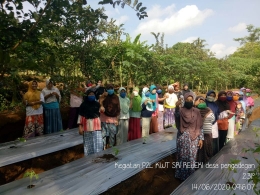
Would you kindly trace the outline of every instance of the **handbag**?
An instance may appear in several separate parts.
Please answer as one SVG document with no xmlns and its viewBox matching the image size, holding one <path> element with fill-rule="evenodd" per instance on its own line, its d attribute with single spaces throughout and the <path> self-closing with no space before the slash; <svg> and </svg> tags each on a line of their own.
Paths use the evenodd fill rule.
<svg viewBox="0 0 260 195">
<path fill-rule="evenodd" d="M 217 120 L 218 128 L 220 130 L 228 130 L 229 122 L 228 123 L 228 118 L 225 118 Z"/>
</svg>

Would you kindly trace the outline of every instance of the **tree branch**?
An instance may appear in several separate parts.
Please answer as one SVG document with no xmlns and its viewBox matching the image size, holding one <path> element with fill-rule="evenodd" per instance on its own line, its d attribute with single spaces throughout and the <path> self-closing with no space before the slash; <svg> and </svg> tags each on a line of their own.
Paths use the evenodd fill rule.
<svg viewBox="0 0 260 195">
<path fill-rule="evenodd" d="M 29 30 L 26 34 L 26 35 L 23 36 L 22 39 L 19 40 L 18 43 L 16 43 L 12 49 L 13 50 L 14 50 L 25 40 L 36 27 L 38 24 L 43 15 L 50 4 L 51 2 L 51 0 L 48 0 L 48 1 L 42 12 L 39 16 L 37 20 L 34 24 Z"/>
</svg>

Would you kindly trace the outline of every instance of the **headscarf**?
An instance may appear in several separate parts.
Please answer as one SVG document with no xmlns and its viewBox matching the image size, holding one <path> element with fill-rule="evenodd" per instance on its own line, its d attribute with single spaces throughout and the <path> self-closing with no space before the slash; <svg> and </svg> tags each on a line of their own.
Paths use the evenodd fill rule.
<svg viewBox="0 0 260 195">
<path fill-rule="evenodd" d="M 103 101 L 103 106 L 105 109 L 104 115 L 105 113 L 105 115 L 111 117 L 115 117 L 119 116 L 120 112 L 120 106 L 119 97 L 117 95 L 113 94 L 111 95 L 107 95 Z M 112 86 L 111 84 L 107 86 L 107 88 L 108 90 L 111 86 L 113 89 L 113 84 Z"/>
<path fill-rule="evenodd" d="M 168 92 L 170 89 L 174 90 L 174 86 L 173 85 L 169 85 L 168 88 Z"/>
<path fill-rule="evenodd" d="M 152 102 L 153 107 L 153 111 L 155 111 L 157 107 L 157 93 L 153 94 L 152 95 L 152 90 L 156 89 L 156 86 L 155 85 L 151 85 L 150 88 L 150 96 L 149 96 L 151 100 L 154 100 L 153 104 Z"/>
<path fill-rule="evenodd" d="M 202 119 L 200 113 L 200 112 L 197 108 L 193 107 L 190 109 L 184 108 L 186 107 L 181 107 L 180 110 L 180 132 L 183 133 L 183 132 L 188 130 L 189 131 L 191 140 L 194 140 L 200 135 L 202 126 Z M 184 99 L 185 101 L 189 96 L 193 97 L 194 96 L 193 93 L 190 92 L 185 94 Z"/>
<path fill-rule="evenodd" d="M 32 81 L 29 83 L 28 90 L 25 94 L 24 93 L 23 99 L 29 101 L 27 102 L 31 102 L 40 101 L 40 96 L 41 92 L 36 89 L 37 90 L 33 90 L 32 88 L 32 84 L 33 82 L 37 83 L 36 81 Z M 31 106 L 34 110 L 38 110 L 36 109 L 40 108 L 41 105 L 39 104 L 37 104 L 32 106 Z"/>
<path fill-rule="evenodd" d="M 127 91 L 126 90 L 124 87 L 120 87 L 118 91 L 119 95 L 120 108 L 122 113 L 125 114 L 127 114 L 129 111 L 129 107 L 130 101 L 127 97 L 123 98 L 120 96 L 121 91 L 123 90 Z"/>
<path fill-rule="evenodd" d="M 140 112 L 142 109 L 141 105 L 142 99 L 138 93 L 138 96 L 134 96 L 132 100 L 132 111 L 135 112 Z M 133 90 L 139 92 L 139 88 L 138 87 L 134 87 Z"/>
<path fill-rule="evenodd" d="M 182 92 L 183 96 L 187 93 L 191 91 L 190 90 L 189 88 L 186 90 L 185 91 L 184 86 L 188 86 L 188 84 L 186 82 L 183 86 Z"/>
<path fill-rule="evenodd" d="M 157 90 L 161 89 L 162 91 L 162 86 L 158 84 L 156 86 L 156 90 Z M 163 93 L 158 94 L 157 92 L 158 98 L 163 98 Z M 164 101 L 159 101 L 159 104 L 163 105 Z"/>
<path fill-rule="evenodd" d="M 105 91 L 106 93 L 106 88 L 104 87 L 100 87 L 96 89 L 95 94 L 97 100 L 99 100 L 99 96 L 103 94 Z"/>
<path fill-rule="evenodd" d="M 213 125 L 218 119 L 219 113 L 220 115 L 218 104 L 217 106 L 216 102 L 210 102 L 206 99 L 205 101 L 207 105 L 212 111 L 215 117 L 215 122 L 214 120 Z M 211 90 L 210 89 L 206 95 L 207 96 L 208 96 L 212 93 L 214 93 L 216 95 L 215 91 Z"/>
<path fill-rule="evenodd" d="M 229 104 L 227 100 L 225 101 L 220 101 L 219 98 L 222 94 L 226 94 L 224 95 L 228 94 L 224 91 L 220 91 L 218 94 L 218 99 L 216 101 L 217 107 L 218 105 L 219 111 L 220 113 L 226 110 L 230 110 L 230 108 Z"/>
<path fill-rule="evenodd" d="M 230 101 L 228 101 L 228 103 L 230 107 L 231 112 L 235 113 L 236 109 L 236 105 L 237 105 L 235 101 L 233 99 Z M 229 119 L 233 117 L 235 115 L 233 114 L 229 114 Z M 227 91 L 227 95 L 228 93 L 232 93 L 231 94 L 233 98 L 233 94 L 234 95 L 232 91 Z"/>
<path fill-rule="evenodd" d="M 145 94 L 148 90 L 149 91 L 150 90 L 146 87 L 144 87 L 142 93 L 142 100 L 141 104 L 142 104 L 150 97 L 146 97 Z M 149 101 L 148 100 L 146 107 L 147 110 L 152 111 L 153 111 L 152 103 Z"/>
<path fill-rule="evenodd" d="M 55 84 L 53 80 L 51 79 L 47 79 L 46 82 L 46 88 L 48 84 L 51 83 L 54 85 Z"/>
<path fill-rule="evenodd" d="M 95 92 L 93 90 L 89 90 L 85 93 L 84 100 L 80 106 L 79 109 L 79 115 L 80 115 L 86 118 L 87 119 L 92 119 L 96 118 L 100 116 L 100 111 L 99 113 L 100 106 L 99 102 L 95 101 L 90 101 L 88 100 L 88 96 L 91 92 Z"/>
<path fill-rule="evenodd" d="M 203 109 L 199 109 L 203 122 L 208 115 L 209 114 L 213 111 L 208 107 L 207 107 Z M 195 99 L 196 102 L 198 99 L 202 99 L 206 104 L 205 98 L 202 96 L 197 96 Z"/>
<path fill-rule="evenodd" d="M 143 104 L 144 103 L 146 99 L 147 99 L 149 98 L 145 96 L 145 93 L 149 91 L 149 88 L 148 87 L 144 87 L 142 91 L 142 99 L 141 104 Z"/>
</svg>

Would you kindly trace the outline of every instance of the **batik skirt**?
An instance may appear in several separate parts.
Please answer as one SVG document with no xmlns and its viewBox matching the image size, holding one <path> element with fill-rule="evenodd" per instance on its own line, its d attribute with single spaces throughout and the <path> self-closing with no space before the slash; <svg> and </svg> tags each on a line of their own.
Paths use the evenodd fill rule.
<svg viewBox="0 0 260 195">
<path fill-rule="evenodd" d="M 102 134 L 101 130 L 97 130 L 95 131 L 84 131 L 83 133 L 83 137 L 84 151 L 85 155 L 88 155 L 93 154 L 99 152 L 103 150 L 103 143 Z"/>
<path fill-rule="evenodd" d="M 181 134 L 182 133 L 178 132 L 177 141 L 177 162 L 178 162 L 180 166 L 176 167 L 175 177 L 180 179 L 181 180 L 186 180 L 191 174 L 195 172 L 196 166 L 197 155 L 198 149 L 198 144 L 199 140 L 198 136 L 195 140 L 192 140 L 191 141 L 189 132 L 185 131 L 185 132 Z M 185 165 L 186 163 L 186 167 Z"/>
<path fill-rule="evenodd" d="M 43 115 L 44 114 L 40 114 L 38 115 L 26 116 L 24 131 L 24 138 L 28 138 L 38 136 L 43 135 L 44 126 Z"/>
</svg>

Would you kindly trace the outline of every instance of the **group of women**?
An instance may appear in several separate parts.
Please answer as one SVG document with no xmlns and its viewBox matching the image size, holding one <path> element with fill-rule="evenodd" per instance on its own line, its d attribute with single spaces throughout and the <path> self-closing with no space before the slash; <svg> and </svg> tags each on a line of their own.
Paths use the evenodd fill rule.
<svg viewBox="0 0 260 195">
<path fill-rule="evenodd" d="M 54 86 L 54 82 L 51 80 L 46 80 L 46 86 L 41 92 L 37 90 L 38 85 L 37 81 L 31 81 L 29 84 L 28 90 L 23 97 L 23 101 L 26 106 L 26 118 L 24 130 L 24 138 L 28 138 L 40 135 L 52 133 L 57 132 L 63 129 L 61 116 L 59 107 L 59 103 L 61 100 L 61 96 L 59 90 Z"/>
<path fill-rule="evenodd" d="M 83 90 L 85 93 L 83 97 L 79 94 L 73 99 L 76 103 L 77 112 L 73 115 L 79 128 L 79 133 L 83 135 L 84 151 L 86 155 L 92 154 L 108 148 L 117 145 L 136 139 L 143 138 L 143 142 L 147 143 L 149 134 L 158 132 L 170 127 L 175 127 L 178 129 L 177 140 L 177 160 L 181 166 L 176 169 L 175 176 L 183 181 L 194 172 L 196 167 L 196 162 L 206 162 L 214 155 L 232 138 L 245 128 L 246 112 L 255 105 L 250 93 L 250 89 L 242 88 L 238 91 L 219 91 L 217 95 L 213 90 L 208 91 L 206 97 L 200 96 L 196 96 L 185 83 L 182 90 L 179 89 L 179 83 L 170 84 L 163 95 L 163 87 L 159 85 L 144 86 L 140 97 L 138 87 L 134 87 L 131 94 L 128 96 L 127 91 L 124 87 L 120 87 L 117 95 L 112 84 L 103 87 L 100 81 L 96 87 L 88 86 Z M 24 131 L 24 135 L 26 138 L 62 130 L 62 122 L 59 108 L 59 104 L 61 97 L 59 90 L 53 86 L 52 80 L 46 80 L 46 87 L 41 92 L 37 90 L 37 81 L 30 82 L 28 91 L 24 96 L 24 102 L 26 105 L 26 119 Z M 189 167 L 185 167 L 188 163 Z"/>
<path fill-rule="evenodd" d="M 241 88 L 240 91 L 220 91 L 217 96 L 217 100 L 215 102 L 216 94 L 213 90 L 208 91 L 205 98 L 201 96 L 194 97 L 194 93 L 187 92 L 184 96 L 184 103 L 182 107 L 180 100 L 176 102 L 175 115 L 176 125 L 178 130 L 177 141 L 177 160 L 180 165 L 176 170 L 175 177 L 184 180 L 190 176 L 195 170 L 197 168 L 196 163 L 200 162 L 205 164 L 213 156 L 230 140 L 241 131 L 245 128 L 246 123 L 245 122 L 247 111 L 251 109 L 254 105 L 254 101 L 250 94 L 250 89 Z"/>
</svg>

